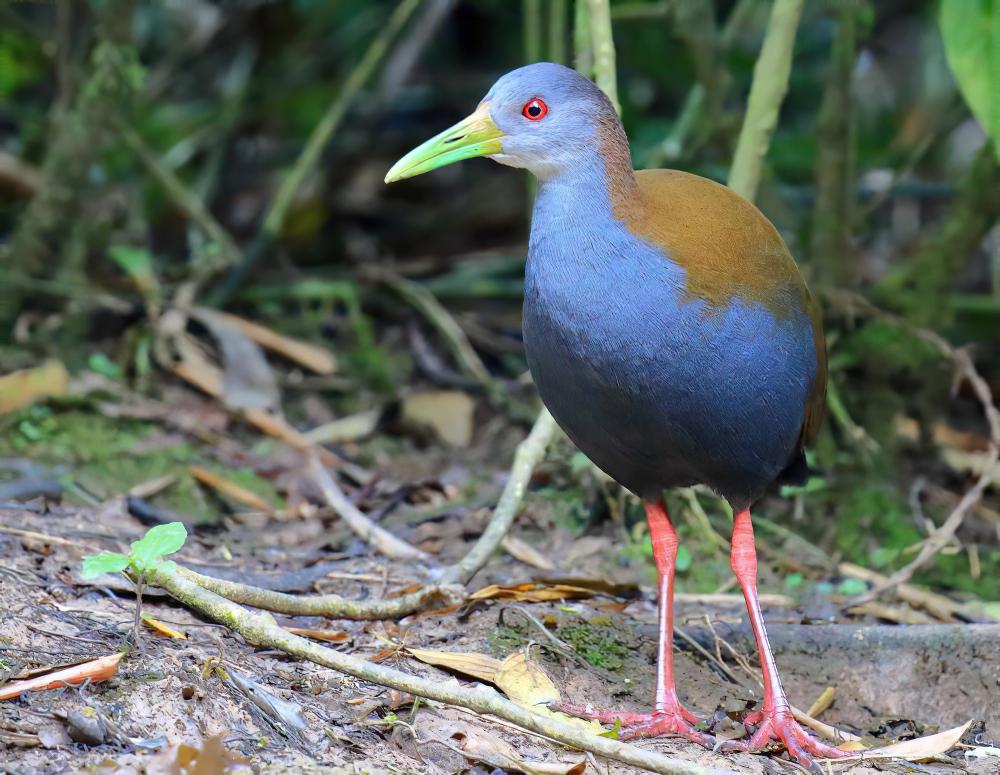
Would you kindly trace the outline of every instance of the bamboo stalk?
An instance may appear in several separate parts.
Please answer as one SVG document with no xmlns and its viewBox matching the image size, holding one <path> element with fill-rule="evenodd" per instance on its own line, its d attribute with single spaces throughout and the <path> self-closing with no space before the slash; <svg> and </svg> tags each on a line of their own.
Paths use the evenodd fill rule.
<svg viewBox="0 0 1000 775">
<path fill-rule="evenodd" d="M 756 63 L 746 111 L 728 181 L 728 186 L 752 202 L 758 187 L 762 167 L 778 117 L 781 104 L 787 91 L 796 32 L 804 0 L 775 0 L 760 54 Z"/>
<path fill-rule="evenodd" d="M 620 114 L 616 73 L 616 55 L 612 32 L 610 6 L 608 0 L 587 0 L 589 10 L 590 24 L 596 83 L 610 99 L 616 111 Z"/>
</svg>

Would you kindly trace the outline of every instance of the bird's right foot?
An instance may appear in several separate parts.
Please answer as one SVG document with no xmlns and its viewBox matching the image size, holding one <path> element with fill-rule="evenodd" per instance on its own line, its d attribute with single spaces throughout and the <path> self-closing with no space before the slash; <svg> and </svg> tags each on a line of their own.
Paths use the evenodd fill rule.
<svg viewBox="0 0 1000 775">
<path fill-rule="evenodd" d="M 677 736 L 711 749 L 716 742 L 713 737 L 696 729 L 695 725 L 701 723 L 700 719 L 677 703 L 662 709 L 647 713 L 626 712 L 597 710 L 588 704 L 583 706 L 562 703 L 552 704 L 551 708 L 576 717 L 597 721 L 602 724 L 611 725 L 620 725 L 618 738 L 622 740 L 648 738 L 662 736 Z"/>
</svg>

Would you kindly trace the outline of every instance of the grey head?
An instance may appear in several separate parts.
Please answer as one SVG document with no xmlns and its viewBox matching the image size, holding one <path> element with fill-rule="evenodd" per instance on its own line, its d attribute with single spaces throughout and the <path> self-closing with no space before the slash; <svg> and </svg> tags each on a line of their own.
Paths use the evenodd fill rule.
<svg viewBox="0 0 1000 775">
<path fill-rule="evenodd" d="M 521 67 L 502 76 L 489 91 L 482 103 L 488 103 L 489 116 L 503 133 L 501 153 L 490 155 L 495 161 L 509 166 L 528 169 L 541 180 L 546 180 L 573 166 L 592 159 L 609 133 L 624 140 L 617 115 L 607 96 L 591 81 L 573 69 L 555 63 L 543 62 Z"/>
<path fill-rule="evenodd" d="M 464 159 L 487 156 L 503 164 L 527 169 L 544 181 L 576 167 L 588 166 L 599 152 L 623 159 L 627 169 L 628 146 L 619 120 L 609 100 L 595 84 L 572 69 L 554 63 L 537 63 L 511 71 L 498 80 L 472 114 L 409 152 L 392 167 L 386 176 L 387 183 L 419 175 Z"/>
</svg>

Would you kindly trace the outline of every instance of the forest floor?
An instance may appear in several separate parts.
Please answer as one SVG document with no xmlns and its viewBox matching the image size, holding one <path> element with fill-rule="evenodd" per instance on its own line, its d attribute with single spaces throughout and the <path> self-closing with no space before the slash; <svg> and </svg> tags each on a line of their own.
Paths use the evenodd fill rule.
<svg viewBox="0 0 1000 775">
<path fill-rule="evenodd" d="M 10 679 L 127 650 L 116 676 L 100 683 L 38 692 L 0 703 L 0 773 L 240 771 L 243 765 L 261 772 L 492 772 L 518 757 L 527 772 L 633 772 L 619 763 L 593 760 L 469 711 L 430 704 L 273 651 L 255 649 L 225 628 L 201 619 L 155 588 L 144 594 L 142 612 L 186 637 L 170 637 L 143 626 L 139 646 L 131 643 L 135 601 L 125 578 L 80 579 L 82 555 L 122 547 L 144 533 L 142 501 L 113 495 L 113 478 L 87 487 L 102 494 L 99 506 L 35 501 L 0 506 L 0 669 Z M 529 498 L 512 534 L 515 555 L 495 556 L 468 589 L 535 583 L 530 592 L 490 593 L 451 610 L 415 615 L 396 623 L 277 617 L 283 625 L 325 631 L 326 644 L 441 682 L 472 679 L 414 659 L 408 648 L 504 658 L 526 648 L 569 702 L 590 702 L 628 710 L 647 709 L 653 694 L 657 615 L 648 565 L 622 555 L 622 526 L 606 520 L 582 529 L 559 517 L 567 502 L 537 495 Z M 1000 725 L 1000 624 L 936 624 L 908 627 L 841 613 L 834 593 L 791 596 L 764 562 L 762 592 L 770 593 L 765 613 L 791 703 L 806 709 L 830 686 L 837 697 L 821 719 L 884 744 L 977 720 L 966 741 L 989 741 Z M 229 509 L 222 521 L 197 523 L 176 561 L 201 572 L 292 593 L 335 592 L 353 599 L 385 598 L 428 579 L 415 563 L 386 560 L 348 533 L 329 512 L 290 516 L 291 499 L 271 515 Z M 382 459 L 381 480 L 353 492 L 367 513 L 383 515 L 382 523 L 444 564 L 461 558 L 482 529 L 519 433 L 499 428 L 488 449 L 415 448 Z M 679 694 L 688 706 L 720 720 L 758 699 L 754 654 L 739 595 L 726 591 L 710 597 L 680 594 L 676 624 L 688 637 L 677 642 Z M 144 468 L 149 456 L 188 468 L 194 460 L 261 472 L 290 492 L 294 465 L 277 446 L 248 453 L 241 444 L 203 446 L 160 423 L 117 420 L 119 492 L 158 472 Z M 77 475 L 100 472 L 101 412 L 68 409 L 33 418 L 45 438 L 29 431 L 30 445 L 74 444 L 68 429 L 84 419 L 94 454 L 77 455 Z M 714 754 L 682 741 L 663 739 L 638 744 L 714 768 L 756 773 L 793 771 L 792 765 L 776 756 Z M 996 760 L 957 757 L 920 765 L 922 772 L 996 772 Z M 226 433 L 210 403 L 189 400 L 184 410 L 214 432 Z M 471 472 L 484 485 L 478 500 L 448 482 Z M 855 763 L 851 772 L 907 771 L 903 765 L 881 764 L 879 770 Z M 558 599 L 557 583 L 583 589 L 578 598 Z M 729 735 L 742 728 L 725 720 L 718 730 Z M 175 769 L 198 761 L 207 769 Z"/>
</svg>

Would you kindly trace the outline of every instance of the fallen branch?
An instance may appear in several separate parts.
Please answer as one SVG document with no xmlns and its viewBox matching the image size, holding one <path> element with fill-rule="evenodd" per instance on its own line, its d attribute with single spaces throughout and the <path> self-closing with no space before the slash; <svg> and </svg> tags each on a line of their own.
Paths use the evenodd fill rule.
<svg viewBox="0 0 1000 775">
<path fill-rule="evenodd" d="M 413 613 L 426 605 L 430 600 L 441 600 L 444 605 L 450 605 L 462 600 L 464 591 L 461 587 L 445 585 L 428 586 L 416 591 L 396 598 L 370 601 L 354 601 L 335 594 L 305 596 L 279 592 L 201 574 L 179 565 L 176 571 L 187 580 L 215 594 L 236 603 L 293 616 L 318 616 L 364 620 L 397 619 Z"/>
<path fill-rule="evenodd" d="M 420 284 L 389 271 L 379 271 L 376 276 L 378 280 L 393 290 L 414 307 L 435 329 L 444 339 L 456 360 L 464 371 L 481 385 L 491 397 L 498 395 L 497 386 L 463 330 L 454 318 L 438 300 L 430 290 Z"/>
<path fill-rule="evenodd" d="M 351 502 L 328 473 L 315 452 L 310 452 L 307 468 L 310 478 L 319 489 L 328 505 L 336 512 L 352 531 L 387 557 L 398 559 L 430 561 L 429 555 L 406 542 L 374 523 Z"/>
<path fill-rule="evenodd" d="M 720 772 L 607 738 L 590 734 L 564 722 L 534 713 L 510 702 L 493 689 L 484 686 L 469 688 L 425 679 L 316 644 L 282 629 L 268 612 L 253 613 L 202 587 L 184 574 L 158 568 L 149 574 L 149 581 L 165 589 L 178 601 L 203 615 L 232 629 L 253 645 L 276 649 L 361 679 L 417 696 L 495 716 L 528 730 L 570 746 L 664 775 L 703 775 Z"/>
</svg>

